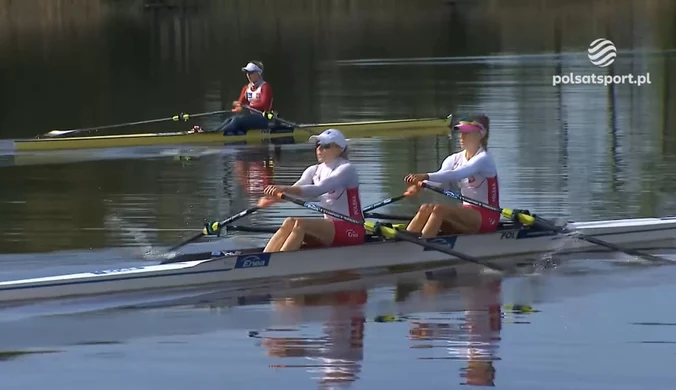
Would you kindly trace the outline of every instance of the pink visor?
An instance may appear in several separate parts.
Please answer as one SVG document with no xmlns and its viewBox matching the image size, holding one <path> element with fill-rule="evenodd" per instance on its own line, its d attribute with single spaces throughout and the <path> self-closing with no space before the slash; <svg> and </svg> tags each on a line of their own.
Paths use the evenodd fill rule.
<svg viewBox="0 0 676 390">
<path fill-rule="evenodd" d="M 452 128 L 463 133 L 479 132 L 483 136 L 485 136 L 486 132 L 484 128 L 480 123 L 472 121 L 472 122 L 465 121 L 461 121 Z"/>
</svg>

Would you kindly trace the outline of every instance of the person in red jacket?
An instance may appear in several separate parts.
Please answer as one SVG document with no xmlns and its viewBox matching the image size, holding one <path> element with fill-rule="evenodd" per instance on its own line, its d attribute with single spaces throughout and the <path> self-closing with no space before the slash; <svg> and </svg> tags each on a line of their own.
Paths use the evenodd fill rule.
<svg viewBox="0 0 676 390">
<path fill-rule="evenodd" d="M 233 102 L 233 112 L 239 112 L 242 108 L 242 104 L 247 104 L 251 107 L 260 111 L 266 112 L 272 110 L 273 96 L 272 89 L 269 83 L 263 80 L 262 74 L 263 72 L 263 63 L 256 61 L 251 61 L 241 70 L 245 72 L 249 83 L 242 88 L 239 99 Z"/>
<path fill-rule="evenodd" d="M 249 83 L 243 86 L 239 98 L 233 102 L 232 112 L 236 114 L 229 118 L 214 130 L 217 131 L 222 131 L 224 136 L 231 135 L 244 135 L 248 130 L 255 129 L 268 129 L 274 122 L 266 118 L 267 114 L 272 111 L 273 97 L 272 87 L 263 78 L 263 63 L 258 61 L 251 61 L 241 70 L 245 72 Z M 261 112 L 251 111 L 247 113 L 242 113 L 244 103 Z M 203 130 L 196 125 L 192 130 L 194 132 L 200 132 Z"/>
</svg>

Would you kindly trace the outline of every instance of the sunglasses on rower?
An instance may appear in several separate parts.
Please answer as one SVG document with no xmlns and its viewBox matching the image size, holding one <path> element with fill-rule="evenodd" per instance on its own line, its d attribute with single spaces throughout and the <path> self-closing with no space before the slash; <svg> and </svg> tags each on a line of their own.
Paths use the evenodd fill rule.
<svg viewBox="0 0 676 390">
<path fill-rule="evenodd" d="M 332 148 L 335 144 L 331 143 L 327 144 L 316 143 L 315 146 L 317 148 L 324 150 Z"/>
</svg>

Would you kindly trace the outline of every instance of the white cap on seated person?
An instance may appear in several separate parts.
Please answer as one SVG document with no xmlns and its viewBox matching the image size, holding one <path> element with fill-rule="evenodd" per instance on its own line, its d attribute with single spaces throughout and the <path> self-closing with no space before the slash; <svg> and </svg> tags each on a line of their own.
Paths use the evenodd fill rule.
<svg viewBox="0 0 676 390">
<path fill-rule="evenodd" d="M 337 145 L 342 149 L 345 150 L 347 146 L 347 141 L 343 134 L 339 130 L 335 129 L 327 129 L 318 135 L 314 135 L 309 138 L 309 142 L 317 142 L 323 145 L 327 145 L 333 143 Z"/>
<path fill-rule="evenodd" d="M 261 74 L 263 73 L 263 69 L 256 64 L 252 62 L 248 62 L 246 66 L 242 68 L 242 71 L 247 72 L 256 72 Z"/>
</svg>

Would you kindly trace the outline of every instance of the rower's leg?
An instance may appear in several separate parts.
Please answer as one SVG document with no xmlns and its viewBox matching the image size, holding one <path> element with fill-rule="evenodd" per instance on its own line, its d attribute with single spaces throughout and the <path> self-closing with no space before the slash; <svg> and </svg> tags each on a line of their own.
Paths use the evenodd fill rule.
<svg viewBox="0 0 676 390">
<path fill-rule="evenodd" d="M 217 127 L 214 131 L 220 132 L 224 131 L 224 130 L 236 117 L 237 116 L 232 116 L 228 118 L 222 123 L 222 124 Z"/>
<path fill-rule="evenodd" d="M 296 218 L 286 218 L 278 230 L 269 241 L 264 250 L 264 252 L 278 252 L 282 247 L 292 232 L 296 222 Z"/>
<path fill-rule="evenodd" d="M 282 245 L 281 251 L 292 251 L 300 249 L 304 240 L 317 242 L 324 246 L 328 246 L 333 242 L 335 234 L 335 229 L 333 223 L 327 219 L 296 219 L 295 225 L 283 246 Z"/>
<path fill-rule="evenodd" d="M 481 213 L 469 207 L 457 206 L 452 206 L 438 205 L 429 220 L 441 221 L 435 231 L 438 232 L 440 228 L 443 234 L 474 234 L 479 232 L 481 227 L 482 219 Z M 430 226 L 430 233 L 434 228 L 436 226 Z"/>
<path fill-rule="evenodd" d="M 432 210 L 430 216 L 424 226 L 422 230 L 422 237 L 425 238 L 435 237 L 437 236 L 446 216 L 450 213 L 449 207 L 444 205 L 435 205 Z"/>
<path fill-rule="evenodd" d="M 421 233 L 429 218 L 435 206 L 431 204 L 424 204 L 420 206 L 419 210 L 412 220 L 411 220 L 406 229 L 407 231 L 415 233 Z"/>
<path fill-rule="evenodd" d="M 261 115 L 257 114 L 241 114 L 234 117 L 232 121 L 225 125 L 222 129 L 224 136 L 231 135 L 244 135 L 250 130 L 265 130 L 269 128 L 269 123 L 267 119 Z"/>
</svg>

